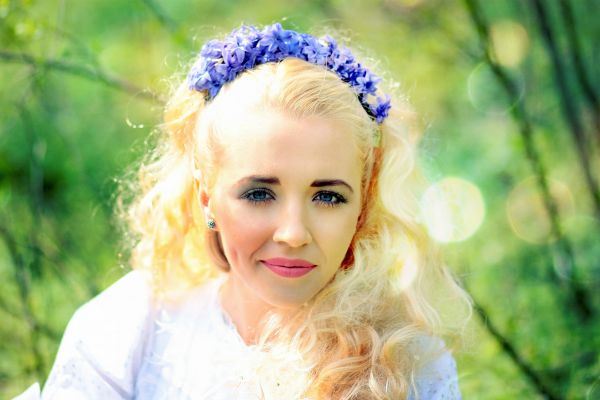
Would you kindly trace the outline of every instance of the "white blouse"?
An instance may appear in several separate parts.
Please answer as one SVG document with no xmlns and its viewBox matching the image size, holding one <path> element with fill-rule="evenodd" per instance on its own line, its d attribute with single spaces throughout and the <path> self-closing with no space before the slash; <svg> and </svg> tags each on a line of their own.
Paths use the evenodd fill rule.
<svg viewBox="0 0 600 400">
<path fill-rule="evenodd" d="M 226 276 L 210 280 L 192 291 L 184 300 L 175 305 L 152 307 L 150 284 L 145 273 L 133 270 L 114 284 L 77 310 L 67 326 L 49 377 L 41 393 L 37 383 L 13 400 L 128 399 L 193 399 L 230 400 L 235 399 L 252 400 L 261 398 L 253 366 L 264 355 L 253 345 L 246 345 L 219 303 L 218 290 Z M 449 351 L 421 370 L 415 383 L 419 399 L 460 399 L 455 362 Z M 272 398 L 281 399 L 274 393 Z M 416 399 L 414 392 L 409 398 Z M 285 382 L 287 390 L 291 383 Z"/>
</svg>

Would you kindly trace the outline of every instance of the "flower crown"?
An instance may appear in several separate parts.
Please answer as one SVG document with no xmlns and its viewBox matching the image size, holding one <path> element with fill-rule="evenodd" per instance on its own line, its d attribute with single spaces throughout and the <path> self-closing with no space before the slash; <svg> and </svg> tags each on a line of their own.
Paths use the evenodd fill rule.
<svg viewBox="0 0 600 400">
<path fill-rule="evenodd" d="M 308 34 L 283 29 L 280 23 L 275 23 L 260 30 L 251 25 L 244 25 L 232 31 L 223 41 L 211 40 L 202 47 L 199 58 L 193 66 L 187 77 L 190 90 L 205 91 L 209 100 L 214 98 L 224 84 L 233 80 L 242 72 L 268 62 L 277 62 L 289 57 L 295 57 L 311 63 L 322 66 L 334 72 L 353 89 L 366 112 L 380 125 L 387 116 L 391 107 L 389 96 L 377 96 L 377 86 L 381 79 L 357 62 L 348 48 L 338 46 L 335 40 L 328 36 L 316 38 Z"/>
</svg>

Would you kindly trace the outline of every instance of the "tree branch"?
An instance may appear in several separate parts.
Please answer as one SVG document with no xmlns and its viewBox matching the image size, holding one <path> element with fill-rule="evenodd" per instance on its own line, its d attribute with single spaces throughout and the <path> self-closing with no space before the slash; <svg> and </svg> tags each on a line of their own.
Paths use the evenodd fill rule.
<svg viewBox="0 0 600 400">
<path fill-rule="evenodd" d="M 35 364 L 34 369 L 40 379 L 43 379 L 44 371 L 44 361 L 41 350 L 39 349 L 38 336 L 40 332 L 40 327 L 38 322 L 33 313 L 32 309 L 30 293 L 30 277 L 26 269 L 25 262 L 14 246 L 14 241 L 8 231 L 0 227 L 0 234 L 6 238 L 5 242 L 12 260 L 14 268 L 14 277 L 18 288 L 22 311 L 22 317 L 29 328 L 31 347 Z"/>
<path fill-rule="evenodd" d="M 27 64 L 37 68 L 45 68 L 81 77 L 93 81 L 100 82 L 110 87 L 133 95 L 155 103 L 164 103 L 164 99 L 159 95 L 148 90 L 145 90 L 127 81 L 109 74 L 98 69 L 61 60 L 53 60 L 55 59 L 46 60 L 34 57 L 33 55 L 21 52 L 13 52 L 4 50 L 0 50 L 0 59 L 9 62 Z"/>
<path fill-rule="evenodd" d="M 55 342 L 59 341 L 62 335 L 50 327 L 49 326 L 38 321 L 36 322 L 38 331 L 42 334 Z M 17 320 L 22 321 L 22 315 L 17 312 L 14 308 L 9 305 L 7 301 L 0 296 L 0 307 L 4 312 Z"/>
<path fill-rule="evenodd" d="M 523 102 L 519 100 L 520 96 L 517 85 L 509 77 L 503 69 L 491 58 L 490 49 L 489 30 L 476 0 L 465 0 L 466 5 L 481 41 L 485 60 L 515 106 L 511 108 L 511 115 L 519 127 L 519 132 L 524 144 L 526 156 L 534 172 L 543 203 L 549 219 L 551 232 L 556 241 L 551 248 L 556 253 L 564 268 L 569 274 L 568 279 L 561 275 L 559 280 L 568 288 L 570 300 L 580 319 L 584 321 L 589 321 L 593 313 L 588 294 L 575 278 L 576 270 L 573 247 L 569 240 L 564 236 L 559 217 L 559 212 L 556 203 L 549 190 L 546 168 L 534 144 L 532 126 Z"/>
<path fill-rule="evenodd" d="M 560 0 L 561 11 L 564 21 L 568 39 L 570 44 L 570 52 L 576 72 L 576 76 L 583 93 L 584 97 L 592 111 L 592 115 L 595 126 L 595 138 L 600 146 L 600 101 L 592 83 L 590 79 L 582 58 L 583 50 L 582 46 L 576 31 L 576 23 L 571 2 L 564 0 Z"/>
<path fill-rule="evenodd" d="M 567 83 L 567 73 L 557 46 L 556 40 L 552 31 L 547 13 L 543 5 L 540 0 L 532 0 L 533 7 L 537 20 L 539 28 L 541 32 L 552 61 L 555 81 L 559 92 L 559 96 L 562 112 L 570 128 L 570 132 L 578 154 L 581 167 L 584 173 L 585 180 L 592 199 L 596 215 L 600 219 L 600 190 L 591 170 L 591 164 L 586 143 L 583 127 L 577 113 L 577 108 L 573 100 L 576 97 L 570 93 Z"/>
<path fill-rule="evenodd" d="M 517 351 L 514 345 L 499 330 L 492 322 L 486 310 L 477 302 L 473 299 L 474 308 L 477 314 L 480 318 L 485 328 L 495 340 L 499 343 L 503 350 L 511 359 L 529 380 L 539 393 L 549 400 L 559 400 L 561 397 L 553 393 L 550 387 L 546 385 L 538 374 Z"/>
</svg>

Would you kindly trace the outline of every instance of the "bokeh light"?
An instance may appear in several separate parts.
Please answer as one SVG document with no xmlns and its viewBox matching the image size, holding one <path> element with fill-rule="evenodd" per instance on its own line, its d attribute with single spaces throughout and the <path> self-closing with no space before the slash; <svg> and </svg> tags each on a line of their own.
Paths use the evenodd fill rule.
<svg viewBox="0 0 600 400">
<path fill-rule="evenodd" d="M 485 207 L 482 195 L 478 187 L 465 179 L 454 177 L 448 177 L 428 187 L 422 199 L 422 210 L 427 228 L 431 237 L 437 241 L 446 243 L 462 241 L 473 235 L 482 224 L 485 214 Z"/>
<path fill-rule="evenodd" d="M 550 220 L 536 181 L 535 177 L 530 177 L 517 184 L 511 191 L 507 200 L 506 209 L 508 220 L 513 231 L 519 238 L 528 242 L 538 244 L 547 243 L 556 239 L 552 237 Z M 549 179 L 548 182 L 550 193 L 556 204 L 561 217 L 573 214 L 574 210 L 574 201 L 573 196 L 568 186 L 562 182 L 554 179 Z"/>
<path fill-rule="evenodd" d="M 483 113 L 490 115 L 502 115 L 507 114 L 514 105 L 523 98 L 524 88 L 523 77 L 518 71 L 514 71 L 511 75 L 511 77 L 517 86 L 518 92 L 518 98 L 509 100 L 507 97 L 505 89 L 498 83 L 498 80 L 491 68 L 487 63 L 480 63 L 470 72 L 467 82 L 467 92 L 470 103 L 474 108 Z"/>
<path fill-rule="evenodd" d="M 505 20 L 494 23 L 490 29 L 490 35 L 493 59 L 498 63 L 504 66 L 511 67 L 516 67 L 522 62 L 526 55 L 529 48 L 529 38 L 527 32 L 521 24 L 511 21 Z"/>
</svg>

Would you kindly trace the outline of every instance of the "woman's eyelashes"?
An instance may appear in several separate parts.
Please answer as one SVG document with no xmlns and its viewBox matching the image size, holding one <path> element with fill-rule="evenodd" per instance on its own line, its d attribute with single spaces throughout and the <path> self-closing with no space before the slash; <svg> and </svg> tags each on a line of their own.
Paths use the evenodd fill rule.
<svg viewBox="0 0 600 400">
<path fill-rule="evenodd" d="M 319 202 L 325 205 L 330 206 L 337 206 L 346 203 L 347 201 L 342 195 L 334 192 L 328 191 L 321 191 L 317 193 L 317 196 L 323 196 Z M 326 200 L 328 199 L 332 199 L 332 201 L 330 200 Z"/>
<path fill-rule="evenodd" d="M 253 204 L 257 204 L 264 205 L 275 199 L 275 195 L 271 190 L 263 188 L 249 190 L 240 197 L 246 200 Z M 330 191 L 321 191 L 316 194 L 315 198 L 318 203 L 328 207 L 335 207 L 348 202 L 345 197 L 338 193 Z"/>
<path fill-rule="evenodd" d="M 273 195 L 271 191 L 264 189 L 253 189 L 244 193 L 241 198 L 246 200 L 253 204 L 265 204 L 272 200 Z M 272 196 L 270 198 L 265 198 L 264 195 Z"/>
</svg>

